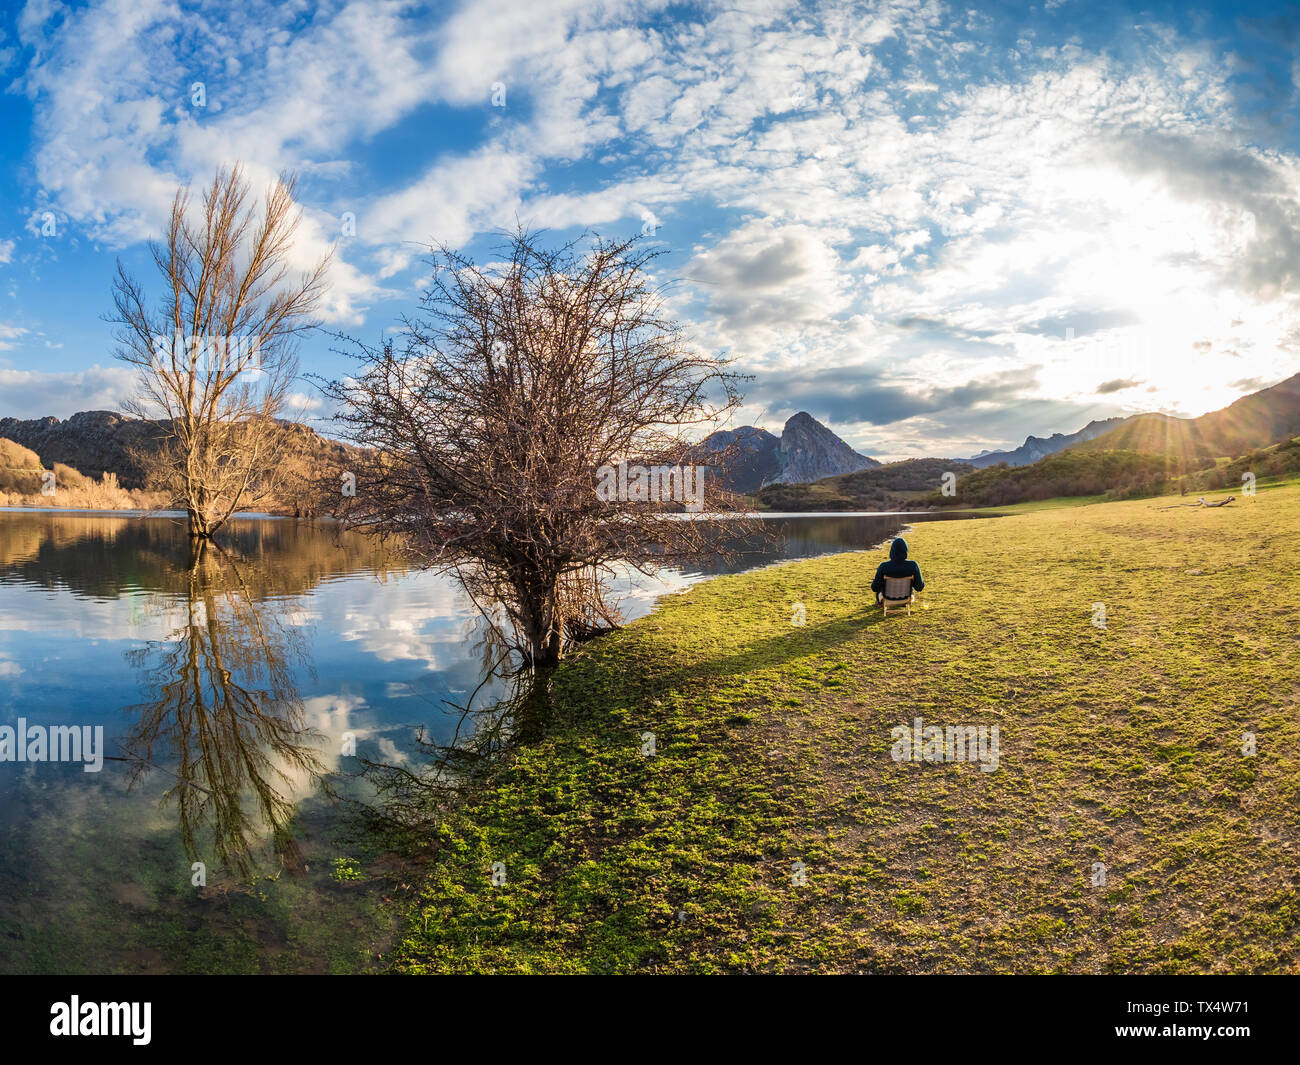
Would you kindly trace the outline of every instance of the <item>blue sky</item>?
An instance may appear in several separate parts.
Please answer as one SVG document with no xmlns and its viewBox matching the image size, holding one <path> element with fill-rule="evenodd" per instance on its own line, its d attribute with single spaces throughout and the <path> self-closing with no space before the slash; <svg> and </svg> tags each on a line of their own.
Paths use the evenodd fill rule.
<svg viewBox="0 0 1300 1065">
<path fill-rule="evenodd" d="M 804 408 L 871 456 L 964 455 L 1138 409 L 1195 415 L 1300 371 L 1300 5 L 1135 5 L 1053 0 L 1041 4 L 799 3 L 758 0 L 703 4 L 495 0 L 426 6 L 391 2 L 180 3 L 175 0 L 31 1 L 0 15 L 0 204 L 0 416 L 32 417 L 117 406 L 131 388 L 130 372 L 113 360 L 108 313 L 116 258 L 147 278 L 145 240 L 157 235 L 176 186 L 240 159 L 259 185 L 283 167 L 298 170 L 304 221 L 294 255 L 304 266 L 338 242 L 325 327 L 373 340 L 416 305 L 432 238 L 485 256 L 495 232 L 519 219 L 552 235 L 652 233 L 676 313 L 700 348 L 729 352 L 753 379 L 739 419 L 773 428 Z M 333 377 L 348 367 L 323 334 L 303 345 L 303 370 Z M 306 381 L 295 401 L 309 420 L 326 410 Z M 339 234 L 345 212 L 355 216 L 355 236 Z"/>
</svg>

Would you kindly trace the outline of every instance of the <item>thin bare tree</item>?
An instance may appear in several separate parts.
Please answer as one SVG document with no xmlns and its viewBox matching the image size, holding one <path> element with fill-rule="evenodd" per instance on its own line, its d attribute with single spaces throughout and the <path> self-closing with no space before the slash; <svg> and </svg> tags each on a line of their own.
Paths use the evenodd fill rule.
<svg viewBox="0 0 1300 1065">
<path fill-rule="evenodd" d="M 739 511 L 739 500 L 710 481 L 704 496 L 704 470 L 691 464 L 695 437 L 717 424 L 741 401 L 726 359 L 694 350 L 669 316 L 649 268 L 658 253 L 637 239 L 584 241 L 550 249 L 522 228 L 509 235 L 492 265 L 482 267 L 443 246 L 432 250 L 433 277 L 419 315 L 406 319 L 399 345 L 390 339 L 377 348 L 351 340 L 360 367 L 356 376 L 327 385 L 347 436 L 363 448 L 351 496 L 340 500 L 341 514 L 353 527 L 402 536 L 425 565 L 457 571 L 485 612 L 505 611 L 507 634 L 528 665 L 553 665 L 569 643 L 617 623 L 607 584 L 621 562 L 642 572 L 714 555 L 741 531 L 739 522 L 700 521 L 691 511 Z"/>
<path fill-rule="evenodd" d="M 170 505 L 186 510 L 191 537 L 209 539 L 237 509 L 254 507 L 274 497 L 287 435 L 277 420 L 284 413 L 287 392 L 297 373 L 297 341 L 312 326 L 325 286 L 330 255 L 305 272 L 292 274 L 287 263 L 301 214 L 294 201 L 295 176 L 283 173 L 256 202 L 240 165 L 219 168 L 196 209 L 187 186 L 175 193 L 165 240 L 149 242 L 165 291 L 155 304 L 119 260 L 114 289 L 117 358 L 139 369 L 137 392 L 125 406 L 128 413 L 158 422 L 157 440 L 138 454 L 150 486 L 168 492 Z"/>
</svg>

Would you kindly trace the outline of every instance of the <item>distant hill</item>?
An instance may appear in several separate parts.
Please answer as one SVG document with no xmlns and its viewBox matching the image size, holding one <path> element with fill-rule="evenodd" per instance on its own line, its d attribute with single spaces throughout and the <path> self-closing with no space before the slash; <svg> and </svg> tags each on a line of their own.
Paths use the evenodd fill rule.
<svg viewBox="0 0 1300 1065">
<path fill-rule="evenodd" d="M 38 455 L 34 452 L 6 438 L 0 438 L 0 493 L 34 494 L 40 491 L 44 469 Z"/>
<path fill-rule="evenodd" d="M 879 466 L 878 460 L 857 453 L 829 429 L 805 412 L 799 412 L 786 421 L 780 439 L 764 429 L 749 426 L 715 432 L 702 441 L 694 453 L 695 460 L 718 469 L 725 486 L 734 492 L 751 493 L 768 484 L 802 483 Z"/>
<path fill-rule="evenodd" d="M 147 449 L 160 436 L 161 422 L 130 418 L 112 411 L 79 412 L 64 420 L 51 417 L 28 420 L 0 418 L 0 436 L 35 454 L 46 469 L 64 465 L 91 479 L 112 474 L 124 490 L 146 489 L 144 472 L 132 457 L 132 451 Z M 294 515 L 315 512 L 319 483 L 327 480 L 333 471 L 348 469 L 352 465 L 348 457 L 355 449 L 348 445 L 322 436 L 309 427 L 282 421 L 283 431 L 290 437 L 283 469 L 289 473 L 277 509 Z"/>
<path fill-rule="evenodd" d="M 1300 373 L 1275 385 L 1239 399 L 1226 407 L 1192 419 L 1184 419 L 1161 414 L 1146 414 L 1134 416 L 1112 431 L 1072 446 L 1074 450 L 1125 450 L 1168 455 L 1186 467 L 1212 463 L 1218 457 L 1234 457 L 1254 448 L 1263 448 L 1300 434 Z"/>
<path fill-rule="evenodd" d="M 57 462 L 72 466 L 87 476 L 100 477 L 106 472 L 115 474 L 125 488 L 142 487 L 143 473 L 127 454 L 131 449 L 147 444 L 156 430 L 156 423 L 134 419 L 109 411 L 88 411 L 75 414 L 65 420 L 49 417 L 27 420 L 0 418 L 0 436 L 34 451 L 44 465 L 51 468 Z"/>
<path fill-rule="evenodd" d="M 1179 418 L 1157 413 L 1136 415 L 1120 427 L 1100 437 L 1075 445 L 1072 450 L 1086 452 L 1122 450 L 1152 455 L 1167 455 L 1185 467 L 1196 467 L 1212 464 L 1216 456 L 1224 454 L 1217 445 L 1206 438 L 1196 420 Z"/>
<path fill-rule="evenodd" d="M 1029 465 L 991 465 L 959 479 L 955 497 L 930 494 L 921 503 L 937 506 L 1000 506 L 1055 497 L 1105 495 L 1115 497 L 1152 494 L 1165 490 L 1241 487 L 1241 473 L 1250 472 L 1260 477 L 1291 473 L 1298 458 L 1293 439 L 1300 431 L 1300 373 L 1276 385 L 1241 398 L 1226 407 L 1189 420 L 1156 413 L 1135 415 L 1091 438 L 1077 440 Z"/>
<path fill-rule="evenodd" d="M 1300 435 L 1300 372 L 1275 385 L 1243 397 L 1226 407 L 1196 419 L 1205 437 L 1217 447 L 1222 455 L 1237 455 L 1250 448 L 1266 447 L 1276 442 Z"/>
<path fill-rule="evenodd" d="M 822 479 L 812 483 L 770 485 L 758 490 L 756 498 L 763 507 L 786 512 L 815 511 L 847 511 L 897 509 L 913 505 L 916 498 L 940 488 L 945 473 L 953 473 L 959 477 L 976 469 L 971 464 L 948 459 L 922 458 L 883 464 L 870 469 Z"/>
<path fill-rule="evenodd" d="M 164 503 L 158 494 L 141 491 L 129 491 L 121 487 L 113 473 L 106 473 L 97 479 L 86 476 L 76 469 L 64 463 L 51 463 L 48 468 L 41 462 L 38 453 L 0 436 L 0 506 L 40 507 L 64 507 L 98 509 L 148 509 Z"/>
<path fill-rule="evenodd" d="M 1048 456 L 1031 465 L 1016 467 L 1002 465 L 976 470 L 958 479 L 955 494 L 949 497 L 936 490 L 918 499 L 918 505 L 929 507 L 994 507 L 1066 496 L 1111 496 L 1117 498 L 1133 495 L 1153 494 L 1163 490 L 1172 477 L 1185 469 L 1163 454 L 1151 454 L 1130 450 L 1097 451 L 1072 448 Z"/>
<path fill-rule="evenodd" d="M 1254 449 L 1225 464 L 1217 464 L 1213 467 L 1190 474 L 1185 479 L 1187 492 L 1226 489 L 1242 489 L 1245 482 L 1242 475 L 1251 474 L 1258 480 L 1269 478 L 1290 478 L 1300 473 L 1300 436 L 1283 440 L 1268 448 Z"/>
<path fill-rule="evenodd" d="M 1070 434 L 1053 433 L 1050 437 L 1042 438 L 1030 435 L 1020 447 L 1007 451 L 983 451 L 964 461 L 980 468 L 1005 463 L 1012 467 L 1030 464 L 1075 444 L 1096 438 L 1119 427 L 1128 420 L 1121 416 L 1100 421 L 1094 420 L 1076 433 Z"/>
</svg>

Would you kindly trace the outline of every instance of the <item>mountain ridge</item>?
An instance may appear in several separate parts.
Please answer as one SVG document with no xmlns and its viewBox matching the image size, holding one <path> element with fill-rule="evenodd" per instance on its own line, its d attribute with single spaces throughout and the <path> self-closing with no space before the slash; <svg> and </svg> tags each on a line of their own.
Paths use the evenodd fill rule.
<svg viewBox="0 0 1300 1065">
<path fill-rule="evenodd" d="M 1143 454 L 1165 454 L 1183 470 L 1226 456 L 1230 458 L 1300 435 L 1300 373 L 1192 419 L 1152 412 L 1092 421 L 1073 434 L 1029 435 L 1018 449 L 982 451 L 969 458 L 945 460 L 983 469 L 1003 463 L 1011 467 L 1027 466 L 1064 451 L 1131 451 Z M 735 491 L 752 494 L 767 486 L 808 484 L 882 467 L 883 462 L 858 452 L 804 410 L 787 419 L 780 437 L 753 425 L 715 431 L 693 448 L 693 460 L 720 467 L 725 485 Z M 157 433 L 158 423 L 132 418 L 110 410 L 80 411 L 65 419 L 48 416 L 34 419 L 0 418 L 0 436 L 34 452 L 48 468 L 60 462 L 92 478 L 114 473 L 124 488 L 143 488 L 143 473 L 130 454 L 147 445 Z M 323 459 L 340 461 L 349 448 L 305 426 L 284 422 L 287 431 L 302 435 L 295 450 Z"/>
<path fill-rule="evenodd" d="M 1166 453 L 1186 463 L 1236 456 L 1250 449 L 1267 447 L 1277 442 L 1300 434 L 1300 372 L 1273 385 L 1241 397 L 1224 407 L 1191 419 L 1157 413 L 1133 415 L 1113 431 L 1070 446 L 1080 450 L 1130 450 L 1148 454 Z"/>
<path fill-rule="evenodd" d="M 1048 437 L 1027 436 L 1023 444 L 1017 448 L 1006 450 L 982 451 L 968 458 L 955 460 L 969 463 L 980 468 L 1004 462 L 1011 466 L 1017 466 L 1030 464 L 1075 444 L 1089 440 L 1118 428 L 1134 416 L 1117 416 L 1109 419 L 1091 421 L 1081 429 L 1071 434 L 1053 433 Z"/>
<path fill-rule="evenodd" d="M 133 457 L 133 452 L 148 449 L 162 434 L 162 422 L 133 418 L 113 411 L 98 410 L 78 412 L 63 420 L 50 416 L 34 419 L 0 418 L 0 437 L 35 452 L 45 467 L 52 468 L 55 463 L 72 467 L 85 476 L 99 478 L 106 473 L 114 474 L 124 489 L 145 489 L 145 472 Z M 291 456 L 308 457 L 322 466 L 344 464 L 351 447 L 323 436 L 311 427 L 291 422 L 279 422 L 291 438 Z"/>
<path fill-rule="evenodd" d="M 727 489 L 748 493 L 773 484 L 802 483 L 878 467 L 880 461 L 856 452 L 836 434 L 805 411 L 799 411 L 787 420 L 779 438 L 767 430 L 751 425 L 713 432 L 696 446 L 695 455 L 707 464 L 721 459 L 720 472 Z"/>
</svg>

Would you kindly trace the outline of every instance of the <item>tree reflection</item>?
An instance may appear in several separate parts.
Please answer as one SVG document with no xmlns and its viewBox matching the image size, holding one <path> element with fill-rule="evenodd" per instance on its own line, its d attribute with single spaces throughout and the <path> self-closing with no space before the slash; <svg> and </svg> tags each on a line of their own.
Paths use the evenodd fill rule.
<svg viewBox="0 0 1300 1065">
<path fill-rule="evenodd" d="M 318 754 L 321 735 L 305 726 L 305 710 L 294 683 L 294 668 L 306 659 L 302 630 L 285 623 L 284 615 L 293 600 L 253 592 L 266 589 L 274 577 L 212 543 L 196 543 L 178 597 L 185 614 L 168 637 L 128 653 L 133 665 L 143 670 L 147 701 L 135 708 L 140 716 L 122 747 L 131 768 L 130 785 L 160 767 L 175 778 L 162 800 L 175 805 L 183 844 L 192 861 L 216 856 L 221 865 L 246 877 L 253 875 L 266 848 L 290 868 L 300 863 L 299 847 L 290 828 L 297 793 L 320 783 L 324 769 Z"/>
<path fill-rule="evenodd" d="M 540 737 L 552 715 L 549 670 L 533 670 L 522 659 L 509 631 L 509 617 L 499 605 L 475 600 L 473 587 L 465 587 L 481 613 L 471 622 L 465 643 L 481 662 L 480 679 L 462 702 L 439 698 L 436 710 L 442 738 L 435 738 L 425 726 L 415 732 L 416 759 L 411 765 L 360 758 L 361 773 L 373 793 L 367 800 L 345 802 L 361 832 L 400 853 L 421 851 L 437 838 L 436 825 L 464 796 L 467 783 L 482 776 L 507 750 Z"/>
</svg>

